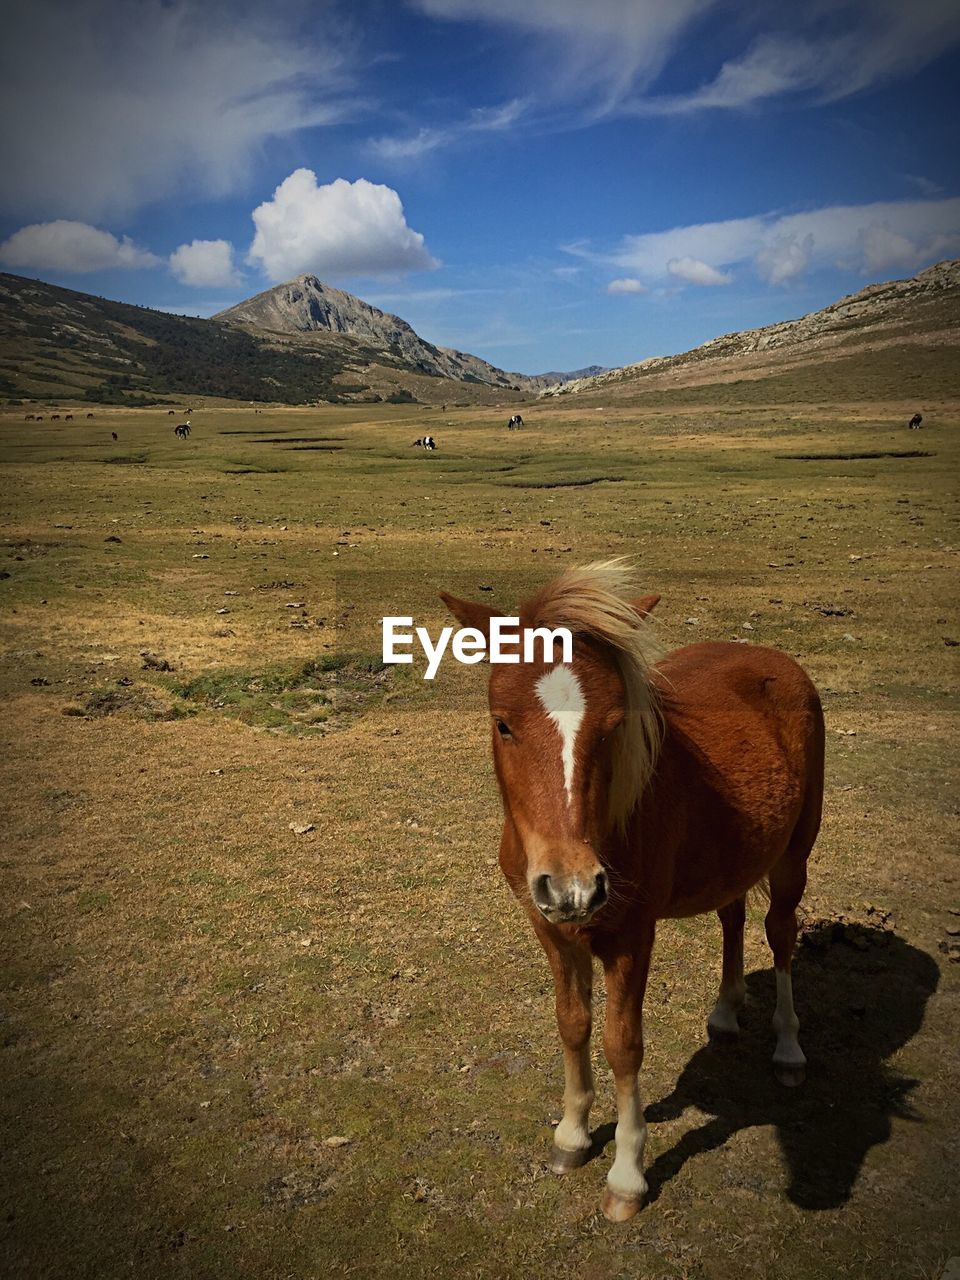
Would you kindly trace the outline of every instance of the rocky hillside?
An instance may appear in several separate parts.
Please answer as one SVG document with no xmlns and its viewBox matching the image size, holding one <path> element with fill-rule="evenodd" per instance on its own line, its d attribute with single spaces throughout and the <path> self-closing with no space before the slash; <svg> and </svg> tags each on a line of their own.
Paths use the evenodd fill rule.
<svg viewBox="0 0 960 1280">
<path fill-rule="evenodd" d="M 39 400 L 85 400 L 98 403 L 139 404 L 200 395 L 247 400 L 305 402 L 338 397 L 333 383 L 348 358 L 356 358 L 354 349 L 312 354 L 274 351 L 253 336 L 214 321 L 179 316 L 112 301 L 22 277 L 0 274 L 0 395 Z"/>
<path fill-rule="evenodd" d="M 280 335 L 338 334 L 352 336 L 386 359 L 397 360 L 417 372 L 462 382 L 477 382 L 501 389 L 537 391 L 547 385 L 544 380 L 504 371 L 475 356 L 457 350 L 435 346 L 420 337 L 408 323 L 399 317 L 381 310 L 348 293 L 325 284 L 314 275 L 306 274 L 265 291 L 218 314 L 214 319 L 259 334 Z"/>
<path fill-rule="evenodd" d="M 473 357 L 463 356 L 458 367 L 464 371 L 462 382 L 426 367 L 409 340 L 391 346 L 370 330 L 369 336 L 331 329 L 312 334 L 276 334 L 219 320 L 184 317 L 109 300 L 14 275 L 0 274 L 0 397 L 41 401 L 81 401 L 132 405 L 203 396 L 250 401 L 286 403 L 412 401 L 441 404 L 511 403 L 522 398 L 503 373 L 494 383 L 492 367 L 476 360 L 485 376 L 468 376 Z"/>
<path fill-rule="evenodd" d="M 904 371 L 899 386 L 904 395 L 921 389 L 935 396 L 960 395 L 957 370 L 960 362 L 960 261 L 951 260 L 927 268 L 911 278 L 872 285 L 821 310 L 775 325 L 725 334 L 680 355 L 653 357 L 621 368 L 547 388 L 542 395 L 574 395 L 592 392 L 618 396 L 687 391 L 713 384 L 781 381 L 791 394 L 807 400 L 831 380 L 842 383 L 845 369 L 855 374 L 847 382 L 851 396 L 896 394 L 899 369 Z M 886 369 L 886 384 L 879 378 Z"/>
</svg>

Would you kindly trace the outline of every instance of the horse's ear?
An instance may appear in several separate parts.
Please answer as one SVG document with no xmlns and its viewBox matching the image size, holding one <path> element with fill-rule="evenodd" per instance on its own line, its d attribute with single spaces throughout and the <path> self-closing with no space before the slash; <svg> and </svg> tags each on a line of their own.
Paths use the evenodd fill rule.
<svg viewBox="0 0 960 1280">
<path fill-rule="evenodd" d="M 440 598 L 451 612 L 464 626 L 474 628 L 482 633 L 489 640 L 490 619 L 497 615 L 498 611 L 482 603 L 460 599 L 441 591 Z"/>
<path fill-rule="evenodd" d="M 659 602 L 662 597 L 658 594 L 653 594 L 631 601 L 631 604 L 634 609 L 642 618 L 646 618 L 652 611 Z"/>
</svg>

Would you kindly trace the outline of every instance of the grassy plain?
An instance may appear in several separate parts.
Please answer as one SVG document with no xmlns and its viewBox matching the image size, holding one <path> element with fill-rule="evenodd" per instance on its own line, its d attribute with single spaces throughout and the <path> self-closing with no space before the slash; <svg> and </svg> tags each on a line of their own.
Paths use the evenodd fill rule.
<svg viewBox="0 0 960 1280">
<path fill-rule="evenodd" d="M 947 401 L 913 434 L 904 429 L 914 404 L 740 404 L 732 388 L 715 404 L 599 405 L 596 397 L 525 406 L 526 431 L 506 433 L 507 410 L 374 406 L 263 410 L 198 407 L 189 441 L 176 441 L 164 410 L 97 410 L 95 421 L 33 425 L 12 409 L 2 419 L 4 843 L 0 1248 L 6 1274 L 28 1277 L 556 1276 L 605 1277 L 934 1277 L 959 1246 L 956 1172 L 958 969 L 944 951 L 959 924 L 956 852 L 958 475 L 960 409 Z M 489 764 L 482 670 L 444 667 L 435 684 L 378 665 L 378 619 L 389 611 L 439 625 L 438 589 L 510 604 L 565 565 L 624 552 L 639 561 L 666 645 L 733 637 L 786 648 L 806 665 L 824 693 L 829 743 L 826 821 L 813 858 L 796 987 L 810 1079 L 801 1091 L 780 1091 L 769 1070 L 772 980 L 757 909 L 748 922 L 749 1009 L 738 1048 L 705 1047 L 704 1023 L 718 977 L 719 925 L 707 918 L 662 927 L 647 1002 L 650 1205 L 627 1227 L 606 1225 L 597 1208 L 612 1145 L 613 1097 L 598 1045 L 597 1159 L 562 1181 L 544 1169 L 562 1080 L 547 969 L 495 866 L 499 810 Z M 440 442 L 433 456 L 409 446 L 427 430 Z"/>
</svg>

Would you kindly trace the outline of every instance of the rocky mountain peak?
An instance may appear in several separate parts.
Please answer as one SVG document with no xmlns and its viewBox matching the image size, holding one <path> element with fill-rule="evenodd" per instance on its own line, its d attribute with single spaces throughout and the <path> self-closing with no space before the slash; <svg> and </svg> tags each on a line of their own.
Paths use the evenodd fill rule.
<svg viewBox="0 0 960 1280">
<path fill-rule="evenodd" d="M 359 298 L 322 282 L 315 275 L 307 273 L 263 292 L 220 313 L 213 318 L 251 330 L 285 333 L 331 332 L 353 336 L 365 344 L 424 373 L 451 379 L 481 382 L 494 386 L 534 389 L 534 381 L 523 375 L 504 371 L 475 356 L 432 344 L 420 337 L 408 323 L 396 315 L 384 312 Z"/>
</svg>

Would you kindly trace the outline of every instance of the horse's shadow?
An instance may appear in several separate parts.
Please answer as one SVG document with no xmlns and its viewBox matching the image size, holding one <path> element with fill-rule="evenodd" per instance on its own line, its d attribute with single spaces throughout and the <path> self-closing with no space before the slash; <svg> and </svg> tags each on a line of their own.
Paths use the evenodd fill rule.
<svg viewBox="0 0 960 1280">
<path fill-rule="evenodd" d="M 774 1125 L 788 1170 L 787 1196 L 797 1205 L 812 1210 L 838 1207 L 848 1199 L 868 1150 L 890 1138 L 892 1116 L 919 1121 L 908 1100 L 918 1081 L 898 1075 L 885 1061 L 916 1034 L 922 1024 L 926 1002 L 936 988 L 940 971 L 932 958 L 886 929 L 857 927 L 851 946 L 841 927 L 827 922 L 809 932 L 796 957 L 794 972 L 801 1041 L 808 1059 L 807 1080 L 800 1088 L 785 1088 L 776 1081 L 771 1062 L 774 1040 L 769 1024 L 776 999 L 773 970 L 758 971 L 747 976 L 748 1003 L 740 1018 L 741 1036 L 730 1042 L 708 1042 L 691 1057 L 671 1094 L 646 1107 L 646 1119 L 653 1124 L 678 1118 L 691 1106 L 714 1117 L 659 1155 L 646 1171 L 651 1203 L 691 1157 L 722 1147 L 739 1129 Z M 726 1171 L 726 1181 L 761 1190 L 762 1178 L 755 1168 L 739 1168 Z M 596 1151 L 613 1137 L 613 1126 L 602 1125 L 593 1136 Z"/>
</svg>

